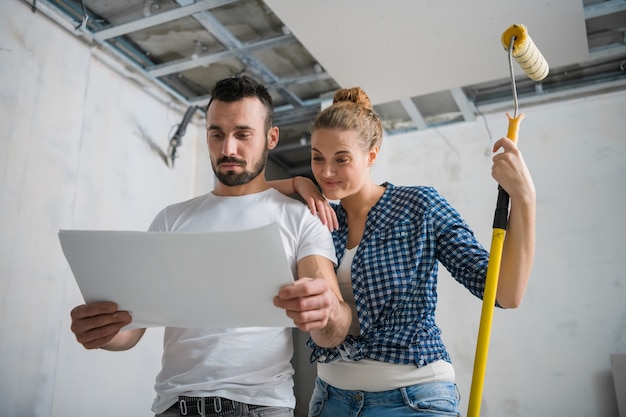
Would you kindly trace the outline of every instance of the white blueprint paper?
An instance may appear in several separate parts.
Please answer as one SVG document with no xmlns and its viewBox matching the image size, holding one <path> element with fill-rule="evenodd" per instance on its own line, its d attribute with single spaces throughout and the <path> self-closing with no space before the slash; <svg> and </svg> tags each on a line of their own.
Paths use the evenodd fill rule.
<svg viewBox="0 0 626 417">
<path fill-rule="evenodd" d="M 59 235 L 62 248 L 85 302 L 115 301 L 120 309 L 130 311 L 134 320 L 127 328 L 159 326 L 182 327 L 294 327 L 293 322 L 286 316 L 285 311 L 274 306 L 272 300 L 282 286 L 293 283 L 293 277 L 283 246 L 278 226 L 272 225 L 247 231 L 209 233 L 60 230 Z"/>
</svg>

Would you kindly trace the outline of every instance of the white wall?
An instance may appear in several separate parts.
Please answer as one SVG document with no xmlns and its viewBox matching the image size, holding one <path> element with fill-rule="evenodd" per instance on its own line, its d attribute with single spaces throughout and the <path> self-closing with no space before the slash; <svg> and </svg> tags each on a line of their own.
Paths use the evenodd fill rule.
<svg viewBox="0 0 626 417">
<path fill-rule="evenodd" d="M 150 147 L 140 130 L 161 148 L 166 148 L 172 129 L 182 118 L 180 106 L 160 100 L 137 84 L 121 77 L 97 57 L 103 55 L 39 14 L 33 14 L 24 2 L 0 1 L 0 413 L 1 417 L 22 416 L 149 416 L 155 375 L 160 366 L 162 330 L 150 329 L 135 350 L 121 353 L 85 350 L 75 340 L 69 329 L 69 312 L 82 298 L 60 248 L 57 234 L 60 229 L 100 229 L 145 230 L 158 211 L 167 204 L 188 198 L 210 187 L 212 175 L 206 154 L 202 129 L 193 122 L 184 137 L 175 169 L 170 169 Z"/>
<path fill-rule="evenodd" d="M 0 417 L 17 416 L 150 415 L 154 377 L 159 368 L 162 341 L 160 331 L 151 328 L 137 347 L 127 352 L 86 351 L 76 343 L 69 329 L 69 310 L 82 300 L 58 243 L 59 228 L 144 230 L 160 207 L 208 190 L 212 184 L 201 127 L 187 129 L 175 170 L 167 168 L 139 134 L 140 127 L 158 146 L 165 147 L 172 127 L 182 119 L 181 111 L 110 69 L 101 59 L 97 48 L 91 48 L 18 1 L 0 1 L 0 291 Z M 626 208 L 626 92 L 617 93 L 528 108 L 520 130 L 520 145 L 534 178 L 538 194 L 537 256 L 525 303 L 517 310 L 495 312 L 481 416 L 535 417 L 540 416 L 617 417 L 609 360 L 610 353 L 626 353 L 626 304 L 625 251 L 622 245 Z M 486 125 L 496 138 L 507 132 L 504 114 L 492 114 L 473 122 L 428 131 L 385 138 L 374 176 L 398 184 L 433 184 L 463 214 L 483 243 L 489 247 L 497 187 L 490 177 L 490 159 L 484 152 L 490 141 Z M 455 365 L 462 398 L 461 411 L 466 412 L 481 304 L 441 270 L 438 320 Z M 299 379 L 306 380 L 305 373 L 315 368 L 301 366 Z M 298 356 L 309 357 L 305 349 Z"/>
<path fill-rule="evenodd" d="M 532 278 L 522 306 L 516 310 L 495 310 L 482 405 L 482 416 L 530 417 L 534 416 L 607 417 L 618 416 L 609 358 L 610 353 L 626 353 L 626 250 L 622 243 L 626 228 L 626 91 L 522 109 L 527 117 L 521 122 L 519 146 L 530 169 L 537 189 L 537 246 Z M 387 180 L 398 185 L 422 184 L 435 186 L 461 213 L 487 248 L 490 244 L 497 189 L 490 173 L 491 159 L 484 152 L 491 143 L 487 126 L 497 140 L 507 132 L 507 120 L 504 113 L 488 115 L 475 121 L 424 132 L 386 138 L 382 147 L 381 158 L 374 174 L 378 181 Z M 453 360 L 462 397 L 462 413 L 467 411 L 481 305 L 441 267 L 439 308 L 437 318 Z"/>
</svg>

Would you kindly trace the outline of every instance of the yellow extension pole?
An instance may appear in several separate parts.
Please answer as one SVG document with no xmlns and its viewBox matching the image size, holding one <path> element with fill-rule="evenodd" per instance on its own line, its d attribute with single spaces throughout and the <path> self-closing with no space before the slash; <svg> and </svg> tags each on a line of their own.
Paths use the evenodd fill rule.
<svg viewBox="0 0 626 417">
<path fill-rule="evenodd" d="M 494 221 L 490 253 L 483 298 L 481 317 L 478 336 L 468 410 L 467 417 L 479 417 L 487 362 L 488 351 L 496 297 L 502 253 L 506 231 L 506 224 L 508 220 L 509 195 L 499 186 L 498 199 Z M 509 124 L 506 137 L 516 142 L 518 137 L 519 125 L 525 114 L 521 113 L 512 119 L 507 113 Z"/>
<path fill-rule="evenodd" d="M 483 299 L 481 316 L 474 365 L 473 375 L 468 408 L 468 417 L 479 417 L 484 383 L 490 337 L 496 298 L 501 260 L 508 219 L 509 194 L 499 186 L 498 198 L 495 213 L 491 246 Z M 541 81 L 549 74 L 549 65 L 530 37 L 525 26 L 521 24 L 512 24 L 502 35 L 501 39 L 503 47 L 508 51 L 509 59 L 509 65 L 515 109 L 514 118 L 507 115 L 509 123 L 506 137 L 517 143 L 519 125 L 524 116 L 524 113 L 517 114 L 518 106 L 512 60 L 515 59 L 527 75 L 534 81 Z"/>
</svg>

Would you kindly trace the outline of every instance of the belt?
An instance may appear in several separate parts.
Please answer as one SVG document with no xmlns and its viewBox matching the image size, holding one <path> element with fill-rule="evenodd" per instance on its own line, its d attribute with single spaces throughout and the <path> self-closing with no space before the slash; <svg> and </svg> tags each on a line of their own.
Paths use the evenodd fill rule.
<svg viewBox="0 0 626 417">
<path fill-rule="evenodd" d="M 177 401 L 167 411 L 177 411 L 181 416 L 194 417 L 218 417 L 225 416 L 232 417 L 245 416 L 249 414 L 250 410 L 263 407 L 259 405 L 251 405 L 220 397 L 199 397 L 179 396 Z"/>
</svg>

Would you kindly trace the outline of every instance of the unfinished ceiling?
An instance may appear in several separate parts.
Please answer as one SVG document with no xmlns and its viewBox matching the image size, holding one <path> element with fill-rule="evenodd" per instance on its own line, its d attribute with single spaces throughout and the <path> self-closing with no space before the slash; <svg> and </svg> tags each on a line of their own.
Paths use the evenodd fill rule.
<svg viewBox="0 0 626 417">
<path fill-rule="evenodd" d="M 550 75 L 539 83 L 532 81 L 515 65 L 517 90 L 520 102 L 541 102 L 626 88 L 626 0 L 476 1 L 406 1 L 366 2 L 359 0 L 310 1 L 274 0 L 106 0 L 21 0 L 29 4 L 35 12 L 44 13 L 89 42 L 102 47 L 187 107 L 203 111 L 216 81 L 227 76 L 247 74 L 267 85 L 276 105 L 276 123 L 281 129 L 281 143 L 270 155 L 270 160 L 291 175 L 310 175 L 309 126 L 315 115 L 339 87 L 361 86 L 368 93 L 389 135 L 471 120 L 490 108 L 511 106 L 512 96 L 507 55 L 500 43 L 500 35 L 513 23 L 522 23 L 550 65 Z"/>
</svg>

